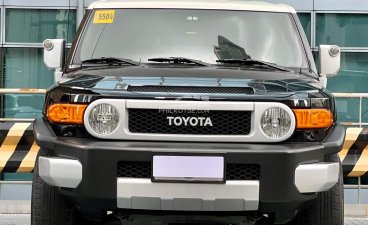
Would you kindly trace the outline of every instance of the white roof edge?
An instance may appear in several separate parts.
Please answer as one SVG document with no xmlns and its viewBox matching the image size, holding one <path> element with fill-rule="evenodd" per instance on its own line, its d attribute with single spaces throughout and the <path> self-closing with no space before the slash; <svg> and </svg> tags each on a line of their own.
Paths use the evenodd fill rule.
<svg viewBox="0 0 368 225">
<path fill-rule="evenodd" d="M 289 8 L 290 12 L 291 13 L 296 14 L 297 12 L 295 8 L 289 5 L 283 5 Z"/>
<path fill-rule="evenodd" d="M 164 0 L 151 1 L 145 0 L 138 1 L 140 0 L 133 1 L 129 0 L 105 1 L 99 1 L 91 3 L 88 9 L 102 9 L 135 8 L 158 9 L 158 8 L 165 9 L 203 9 L 226 10 L 254 11 L 277 12 L 292 13 L 296 13 L 295 9 L 290 6 L 282 4 L 275 4 L 263 2 L 253 1 L 238 1 L 218 0 L 208 1 L 204 0 L 200 1 L 178 1 L 172 0 L 170 1 Z"/>
</svg>

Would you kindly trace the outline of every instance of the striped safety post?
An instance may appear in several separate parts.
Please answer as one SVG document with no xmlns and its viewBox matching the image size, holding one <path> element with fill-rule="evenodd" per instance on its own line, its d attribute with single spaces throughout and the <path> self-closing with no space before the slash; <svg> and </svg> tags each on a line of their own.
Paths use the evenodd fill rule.
<svg viewBox="0 0 368 225">
<path fill-rule="evenodd" d="M 0 173 L 29 173 L 33 171 L 39 148 L 35 142 L 33 134 L 33 127 L 32 123 L 34 119 L 12 118 L 0 118 Z M 23 88 L 0 88 L 0 94 L 45 94 L 47 90 L 45 89 Z"/>
<path fill-rule="evenodd" d="M 34 139 L 32 122 L 2 122 L 0 125 L 0 141 L 1 145 L 0 150 L 0 173 L 28 173 L 32 172 L 35 164 L 36 158 L 40 148 L 36 143 Z"/>
<path fill-rule="evenodd" d="M 343 166 L 344 176 L 349 177 L 361 177 L 367 174 L 368 170 L 368 128 L 347 128 L 346 132 L 346 136 L 343 148 L 339 155 Z"/>
</svg>

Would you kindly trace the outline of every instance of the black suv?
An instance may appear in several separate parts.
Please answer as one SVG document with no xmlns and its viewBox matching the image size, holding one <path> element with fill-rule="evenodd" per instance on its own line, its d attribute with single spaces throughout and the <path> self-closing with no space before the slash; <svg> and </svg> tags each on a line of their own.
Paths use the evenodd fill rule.
<svg viewBox="0 0 368 225">
<path fill-rule="evenodd" d="M 65 64 L 63 58 L 64 40 L 49 39 L 44 42 L 44 58 L 46 65 L 62 78 L 47 92 L 42 118 L 35 120 L 34 127 L 35 137 L 41 149 L 34 175 L 32 203 L 32 225 L 79 224 L 100 223 L 114 215 L 124 224 L 157 224 L 203 222 L 215 222 L 239 224 L 276 224 L 343 225 L 343 194 L 341 164 L 337 155 L 343 145 L 345 130 L 337 121 L 334 97 L 326 90 L 327 76 L 336 75 L 340 66 L 340 49 L 336 46 L 319 46 L 320 69 L 318 73 L 305 35 L 294 9 L 288 6 L 246 1 L 149 1 L 117 0 L 92 3 L 84 18 Z"/>
</svg>

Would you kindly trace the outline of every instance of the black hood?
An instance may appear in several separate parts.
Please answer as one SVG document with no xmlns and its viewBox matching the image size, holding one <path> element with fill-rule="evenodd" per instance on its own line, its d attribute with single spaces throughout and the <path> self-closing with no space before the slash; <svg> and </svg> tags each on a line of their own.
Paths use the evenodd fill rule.
<svg viewBox="0 0 368 225">
<path fill-rule="evenodd" d="M 82 69 L 66 74 L 64 79 L 47 92 L 45 106 L 58 102 L 89 103 L 101 98 L 148 99 L 160 100 L 227 101 L 249 101 L 280 102 L 292 107 L 309 107 L 314 106 L 333 107 L 333 96 L 321 87 L 317 79 L 310 76 L 291 71 L 287 72 L 266 70 L 244 70 L 237 67 L 230 68 L 220 67 L 171 67 L 167 65 L 160 67 L 144 66 L 118 67 L 91 67 Z M 203 87 L 207 91 L 194 91 Z M 247 90 L 239 93 L 238 89 Z M 319 100 L 312 101 L 312 97 Z M 142 87 L 147 90 L 142 91 Z"/>
<path fill-rule="evenodd" d="M 65 80 L 59 83 L 60 86 L 81 89 L 87 89 L 95 92 L 116 91 L 124 91 L 130 86 L 169 86 L 200 87 L 253 87 L 255 95 L 262 95 L 271 93 L 275 93 L 306 92 L 310 92 L 321 91 L 322 89 L 317 80 L 310 76 L 297 73 L 292 71 L 288 72 L 263 70 L 244 70 L 237 67 L 230 68 L 218 67 L 174 67 L 154 67 L 141 66 L 137 67 L 92 67 L 76 71 L 67 75 Z"/>
</svg>

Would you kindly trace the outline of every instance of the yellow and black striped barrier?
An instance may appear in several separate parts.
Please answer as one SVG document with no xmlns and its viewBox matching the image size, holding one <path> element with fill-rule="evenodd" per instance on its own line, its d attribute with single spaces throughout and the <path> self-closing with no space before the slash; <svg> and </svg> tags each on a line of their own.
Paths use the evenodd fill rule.
<svg viewBox="0 0 368 225">
<path fill-rule="evenodd" d="M 0 141 L 1 145 L 0 150 L 0 172 L 21 172 L 25 173 L 28 172 L 32 172 L 35 164 L 37 153 L 38 155 L 39 147 L 35 142 L 33 134 L 33 126 L 31 122 L 23 123 L 8 122 L 0 123 Z"/>
<path fill-rule="evenodd" d="M 343 149 L 339 154 L 343 166 L 344 176 L 351 177 L 360 177 L 368 174 L 368 128 L 347 128 L 346 132 L 346 136 Z"/>
</svg>

